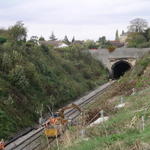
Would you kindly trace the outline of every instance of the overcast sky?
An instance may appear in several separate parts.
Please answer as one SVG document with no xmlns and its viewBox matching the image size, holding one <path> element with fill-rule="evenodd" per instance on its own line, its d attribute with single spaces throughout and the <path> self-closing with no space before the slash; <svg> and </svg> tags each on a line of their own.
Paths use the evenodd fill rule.
<svg viewBox="0 0 150 150">
<path fill-rule="evenodd" d="M 0 0 L 0 27 L 4 27 L 6 28 L 11 25 L 15 24 L 16 21 L 22 20 L 25 24 L 28 30 L 28 36 L 34 35 L 41 36 L 42 34 L 47 40 L 52 31 L 53 31 L 58 38 L 61 39 L 66 35 L 71 39 L 73 35 L 77 39 L 92 39 L 97 40 L 101 36 L 105 35 L 109 39 L 113 39 L 117 28 L 121 34 L 122 29 L 126 31 L 129 24 L 129 21 L 133 19 L 138 17 L 143 18 L 150 22 L 150 0 Z"/>
</svg>

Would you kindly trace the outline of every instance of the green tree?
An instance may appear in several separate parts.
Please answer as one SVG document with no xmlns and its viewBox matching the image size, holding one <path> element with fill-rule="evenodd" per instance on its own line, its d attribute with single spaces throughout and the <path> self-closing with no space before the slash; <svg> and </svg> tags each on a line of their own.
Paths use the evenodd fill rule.
<svg viewBox="0 0 150 150">
<path fill-rule="evenodd" d="M 86 40 L 84 43 L 87 48 L 89 49 L 93 49 L 98 48 L 98 45 L 92 40 Z"/>
<path fill-rule="evenodd" d="M 66 34 L 63 40 L 64 43 L 69 45 L 70 44 L 70 40 L 69 42 L 68 38 Z"/>
<path fill-rule="evenodd" d="M 148 26 L 148 22 L 144 19 L 140 18 L 135 18 L 137 19 L 134 19 L 130 21 L 130 25 L 128 27 L 129 32 L 144 32 L 145 28 L 146 30 Z"/>
<path fill-rule="evenodd" d="M 130 33 L 128 36 L 127 40 L 128 44 L 128 47 L 139 47 L 139 45 L 145 42 L 146 42 L 146 38 L 144 37 L 145 36 L 139 33 Z"/>
<path fill-rule="evenodd" d="M 31 36 L 31 37 L 29 41 L 35 43 L 33 44 L 38 44 L 38 37 L 36 36 Z"/>
<path fill-rule="evenodd" d="M 73 44 L 75 41 L 75 37 L 73 35 L 72 42 Z"/>
<path fill-rule="evenodd" d="M 28 78 L 27 80 L 24 70 L 25 69 L 21 66 L 19 65 L 15 65 L 17 66 L 13 69 L 11 71 L 9 75 L 10 76 L 10 80 L 11 84 L 15 86 L 20 89 L 24 90 L 27 89 L 28 85 L 29 86 Z"/>
<path fill-rule="evenodd" d="M 106 38 L 107 37 L 103 36 L 99 38 L 98 41 L 99 43 L 103 45 L 104 44 L 106 43 Z"/>
<path fill-rule="evenodd" d="M 39 41 L 45 41 L 45 38 L 41 36 L 39 39 Z"/>
<path fill-rule="evenodd" d="M 5 52 L 2 57 L 2 59 L 1 63 L 2 61 L 1 66 L 2 71 L 8 73 L 9 71 L 12 67 L 12 61 L 11 56 L 7 53 Z"/>
<path fill-rule="evenodd" d="M 0 44 L 2 44 L 6 42 L 8 40 L 6 38 L 2 37 L 0 37 Z"/>
<path fill-rule="evenodd" d="M 150 28 L 149 28 L 145 30 L 144 35 L 148 42 L 149 40 L 150 42 Z"/>
<path fill-rule="evenodd" d="M 118 30 L 116 30 L 115 39 L 117 41 L 119 41 L 119 37 Z"/>
<path fill-rule="evenodd" d="M 106 47 L 111 46 L 111 43 L 108 41 L 107 41 L 105 36 L 103 36 L 99 38 L 97 42 L 99 43 L 100 48 L 108 48 Z"/>
<path fill-rule="evenodd" d="M 126 34 L 125 33 L 123 29 L 122 31 L 122 35 Z"/>
<path fill-rule="evenodd" d="M 50 41 L 56 41 L 57 39 L 53 32 L 52 33 L 50 37 L 49 36 Z"/>
<path fill-rule="evenodd" d="M 0 44 L 3 44 L 7 42 L 8 40 L 8 30 L 6 29 L 1 28 L 0 31 Z"/>
<path fill-rule="evenodd" d="M 25 41 L 27 36 L 27 30 L 24 26 L 24 23 L 22 21 L 18 21 L 16 24 L 8 29 L 8 35 L 10 40 L 13 41 Z"/>
</svg>

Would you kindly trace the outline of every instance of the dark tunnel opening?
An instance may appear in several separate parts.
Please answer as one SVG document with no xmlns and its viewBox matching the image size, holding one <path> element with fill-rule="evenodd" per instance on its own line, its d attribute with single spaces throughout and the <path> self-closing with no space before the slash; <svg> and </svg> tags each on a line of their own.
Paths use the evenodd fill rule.
<svg viewBox="0 0 150 150">
<path fill-rule="evenodd" d="M 114 79 L 118 79 L 126 73 L 124 72 L 126 72 L 131 69 L 131 66 L 128 62 L 124 61 L 120 61 L 116 63 L 112 66 L 112 78 Z"/>
</svg>

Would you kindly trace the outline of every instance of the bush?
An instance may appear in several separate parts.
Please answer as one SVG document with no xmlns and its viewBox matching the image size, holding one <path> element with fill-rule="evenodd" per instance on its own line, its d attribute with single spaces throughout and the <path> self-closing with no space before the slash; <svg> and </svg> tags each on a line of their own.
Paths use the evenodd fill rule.
<svg viewBox="0 0 150 150">
<path fill-rule="evenodd" d="M 150 42 L 143 42 L 145 43 L 138 44 L 138 46 L 136 47 L 141 48 L 146 48 L 150 47 Z"/>
<path fill-rule="evenodd" d="M 0 53 L 0 64 L 1 70 L 0 79 L 2 79 L 4 83 L 0 85 L 0 99 L 3 100 L 7 100 L 10 95 L 13 100 L 13 104 L 7 105 L 7 108 L 3 110 L 5 114 L 7 114 L 9 118 L 13 118 L 14 122 L 16 122 L 16 126 L 10 121 L 10 126 L 14 127 L 4 134 L 4 131 L 0 129 L 1 134 L 5 139 L 10 133 L 26 127 L 38 121 L 39 114 L 36 110 L 43 104 L 43 114 L 47 113 L 47 104 L 49 107 L 53 103 L 54 110 L 60 107 L 66 103 L 70 102 L 78 97 L 85 92 L 92 89 L 96 86 L 103 84 L 107 79 L 107 71 L 103 67 L 99 61 L 93 59 L 91 55 L 83 51 L 82 47 L 74 45 L 68 48 L 61 51 L 61 52 L 48 47 L 44 46 L 33 45 L 30 47 L 25 43 L 21 45 L 15 45 L 11 46 L 10 42 L 6 42 L 1 48 Z M 8 122 L 5 120 L 1 123 L 3 127 Z M 0 104 L 0 109 L 4 107 Z M 97 70 L 100 72 L 97 74 Z M 64 53 L 66 54 L 64 57 Z"/>
<path fill-rule="evenodd" d="M 114 50 L 117 48 L 113 46 L 109 46 L 108 49 L 108 50 L 110 53 L 114 51 Z"/>
<path fill-rule="evenodd" d="M 2 44 L 6 42 L 8 40 L 6 38 L 0 37 L 0 44 Z"/>
<path fill-rule="evenodd" d="M 136 47 L 137 48 L 141 46 L 139 45 L 143 46 L 147 46 L 144 44 L 142 44 L 147 42 L 146 39 L 143 34 L 139 33 L 135 33 L 137 32 L 133 33 L 130 33 L 128 36 L 127 41 L 128 43 L 128 47 Z"/>
<path fill-rule="evenodd" d="M 13 69 L 11 71 L 9 75 L 10 77 L 10 81 L 12 85 L 17 87 L 19 89 L 25 90 L 29 87 L 29 83 L 28 80 L 25 75 L 23 67 L 19 65 L 15 65 L 17 66 Z"/>
<path fill-rule="evenodd" d="M 1 70 L 4 72 L 8 73 L 9 71 L 12 67 L 12 61 L 11 57 L 8 53 L 4 52 L 2 57 L 1 64 Z"/>
</svg>

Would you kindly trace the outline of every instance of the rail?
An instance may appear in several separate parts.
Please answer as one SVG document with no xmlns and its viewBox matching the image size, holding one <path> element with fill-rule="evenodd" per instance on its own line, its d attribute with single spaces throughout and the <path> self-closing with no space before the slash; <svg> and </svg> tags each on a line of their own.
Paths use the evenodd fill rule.
<svg viewBox="0 0 150 150">
<path fill-rule="evenodd" d="M 44 148 L 46 144 L 44 140 L 45 140 L 42 135 L 43 135 L 43 131 L 44 129 L 45 128 L 41 127 L 39 129 L 31 131 L 32 132 L 27 133 L 27 134 L 20 137 L 14 141 L 8 143 L 4 150 L 40 150 Z M 91 102 L 96 97 L 99 95 L 100 95 L 116 81 L 111 81 L 101 86 L 95 90 L 91 92 L 85 96 L 81 98 L 74 102 L 76 104 L 82 107 Z M 65 112 L 65 117 L 70 117 L 70 119 L 74 120 L 79 114 L 76 109 L 71 109 Z"/>
</svg>

